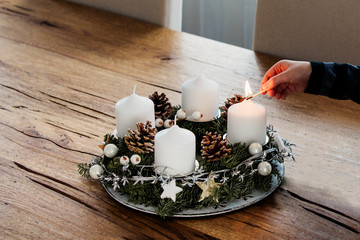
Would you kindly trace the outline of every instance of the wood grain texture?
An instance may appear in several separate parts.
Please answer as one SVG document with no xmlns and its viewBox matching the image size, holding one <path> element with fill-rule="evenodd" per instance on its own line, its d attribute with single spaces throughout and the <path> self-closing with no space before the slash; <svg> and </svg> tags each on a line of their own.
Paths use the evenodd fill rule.
<svg viewBox="0 0 360 240">
<path fill-rule="evenodd" d="M 147 96 L 156 91 L 164 92 L 173 104 L 179 104 L 181 97 L 181 82 L 202 73 L 221 85 L 221 98 L 219 104 L 235 93 L 243 93 L 245 80 L 249 80 L 253 89 L 258 89 L 264 72 L 279 59 L 248 50 L 191 35 L 170 30 L 120 16 L 62 1 L 28 0 L 0 1 L 0 208 L 0 239 L 359 239 L 360 225 L 360 159 L 359 155 L 360 121 L 360 106 L 350 101 L 341 101 L 305 94 L 297 94 L 282 102 L 265 97 L 256 97 L 255 101 L 265 106 L 268 112 L 268 120 L 282 136 L 297 145 L 294 150 L 296 162 L 286 162 L 285 183 L 274 194 L 257 204 L 243 210 L 213 217 L 186 219 L 171 218 L 164 220 L 158 217 L 135 211 L 118 204 L 110 198 L 98 183 L 82 179 L 77 172 L 76 164 L 91 161 L 92 157 L 102 153 L 97 147 L 104 135 L 115 129 L 114 106 L 116 101 L 130 94 L 135 83 L 139 95 Z"/>
</svg>

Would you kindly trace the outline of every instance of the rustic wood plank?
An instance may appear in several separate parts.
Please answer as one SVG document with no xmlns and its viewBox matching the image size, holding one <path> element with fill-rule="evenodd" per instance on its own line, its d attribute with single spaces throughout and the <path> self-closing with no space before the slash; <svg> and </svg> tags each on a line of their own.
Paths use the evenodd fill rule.
<svg viewBox="0 0 360 240">
<path fill-rule="evenodd" d="M 33 159 L 22 159 L 10 160 L 1 158 L 1 180 L 0 191 L 8 193 L 0 198 L 0 208 L 3 215 L 0 226 L 8 237 L 15 238 L 19 235 L 25 238 L 58 239 L 73 239 L 98 238 L 111 239 L 119 237 L 125 239 L 151 239 L 156 238 L 179 239 L 184 237 L 191 238 L 211 238 L 211 236 L 188 227 L 165 221 L 160 218 L 133 211 L 114 202 L 105 192 L 100 185 L 94 185 L 90 182 L 76 176 L 76 171 L 72 171 L 74 164 L 64 164 L 65 169 L 57 168 L 50 170 L 45 164 L 57 165 L 53 161 L 61 161 L 61 153 L 57 150 L 58 157 L 52 156 L 50 163 L 36 161 L 42 156 L 38 152 Z M 7 147 L 17 150 L 27 156 L 34 155 L 32 149 L 27 149 L 19 145 Z M 36 141 L 45 142 L 43 148 L 50 149 L 52 144 L 42 140 Z M 26 167 L 29 160 L 37 162 L 30 168 Z M 16 140 L 10 142 L 16 145 Z M 13 135 L 20 135 L 19 132 Z M 26 224 L 21 224 L 22 220 Z"/>
<path fill-rule="evenodd" d="M 292 238 L 301 239 L 335 239 L 345 237 L 349 239 L 356 239 L 359 232 L 359 222 L 349 217 L 327 210 L 312 203 L 298 199 L 282 188 L 275 194 L 265 199 L 261 202 L 249 208 L 242 210 L 241 214 L 237 212 L 226 214 L 225 218 L 220 219 L 214 218 L 202 219 L 198 221 L 188 222 L 180 220 L 180 222 L 186 225 L 195 225 L 204 231 L 208 231 L 222 239 L 238 239 L 239 232 L 247 239 L 255 239 L 259 238 L 270 239 L 286 239 L 290 234 Z M 336 234 L 330 229 L 337 229 Z M 212 226 L 212 228 L 205 227 Z"/>
<path fill-rule="evenodd" d="M 51 169 L 44 167 L 47 162 L 37 162 L 36 167 L 32 169 L 25 167 L 30 159 L 19 159 L 18 154 L 21 153 L 25 156 L 37 155 L 30 161 L 35 161 L 42 158 L 40 153 L 33 154 L 33 150 L 22 149 L 18 146 L 6 146 L 19 152 L 14 153 L 17 157 L 12 166 L 5 168 L 4 173 L 9 170 L 15 177 L 3 175 L 7 192 L 20 186 L 20 192 L 26 196 L 20 198 L 16 193 L 11 200 L 11 195 L 3 199 L 5 207 L 9 205 L 9 201 L 14 201 L 10 204 L 21 205 L 26 208 L 30 206 L 22 202 L 21 199 L 36 201 L 42 198 L 38 196 L 34 197 L 31 193 L 45 194 L 44 199 L 49 201 L 44 209 L 37 209 L 36 213 L 42 213 L 47 216 L 54 215 L 54 220 L 59 218 L 57 209 L 58 205 L 54 206 L 52 198 L 59 198 L 53 195 L 49 200 L 48 192 L 42 193 L 44 190 L 37 189 L 28 191 L 21 188 L 25 187 L 34 188 L 33 184 L 41 186 L 57 195 L 64 195 L 57 201 L 72 200 L 66 205 L 68 221 L 81 222 L 83 215 L 79 215 L 79 211 L 85 211 L 81 208 L 97 212 L 96 216 L 88 216 L 89 222 L 85 222 L 88 228 L 92 226 L 96 229 L 98 222 L 91 221 L 91 217 L 98 218 L 101 213 L 110 218 L 104 221 L 111 231 L 117 229 L 107 221 L 114 221 L 126 229 L 133 229 L 134 226 L 129 226 L 121 223 L 117 216 L 111 214 L 120 214 L 135 218 L 137 214 L 148 225 L 156 219 L 161 226 L 164 222 L 178 223 L 200 231 L 221 239 L 237 239 L 239 232 L 243 233 L 243 237 L 254 238 L 260 235 L 266 238 L 286 238 L 287 232 L 298 233 L 299 239 L 306 238 L 327 239 L 333 236 L 356 236 L 359 230 L 358 223 L 355 219 L 332 212 L 320 206 L 312 204 L 302 199 L 295 202 L 296 198 L 284 190 L 280 191 L 256 205 L 241 212 L 236 212 L 222 216 L 188 220 L 170 220 L 164 221 L 156 217 L 144 218 L 141 213 L 135 212 L 114 202 L 110 198 L 100 186 L 78 178 L 76 172 L 72 170 L 74 164 L 66 164 L 65 169 Z M 332 214 L 331 220 L 319 221 L 317 212 L 323 213 L 316 208 Z M 56 165 L 51 161 L 61 161 L 62 152 L 56 151 L 58 157 L 50 156 L 51 165 Z M 54 144 L 46 142 L 44 149 L 50 149 Z M 71 225 L 61 227 L 67 232 L 71 231 Z M 308 226 L 309 222 L 316 225 L 309 230 Z M 8 182 L 12 180 L 16 182 L 15 187 Z M 2 165 L 7 164 L 8 160 L 2 159 Z M 336 235 L 330 231 L 337 227 Z M 26 178 L 29 183 L 25 183 L 22 178 Z M 54 223 L 49 223 L 54 227 L 59 227 Z M 141 229 L 142 233 L 150 230 Z M 31 215 L 32 209 L 21 209 L 28 210 Z M 317 232 L 312 232 L 316 226 Z M 23 171 L 25 175 L 17 172 Z M 16 133 L 11 136 L 17 135 L 21 133 Z M 61 216 L 66 213 L 60 212 Z M 54 235 L 58 238 L 63 236 Z M 6 208 L 1 212 L 6 212 Z M 161 228 L 156 225 L 156 229 Z"/>
<path fill-rule="evenodd" d="M 286 101 L 277 101 L 264 96 L 254 99 L 268 109 L 268 122 L 274 125 L 283 137 L 297 144 L 294 150 L 296 162 L 286 162 L 286 181 L 280 189 L 267 199 L 244 210 L 213 217 L 194 219 L 163 219 L 131 210 L 114 202 L 98 184 L 79 178 L 76 167 L 77 163 L 90 161 L 92 157 L 101 153 L 97 146 L 102 140 L 103 135 L 112 131 L 115 127 L 114 106 L 117 100 L 130 94 L 135 83 L 139 95 L 147 96 L 156 91 L 165 92 L 174 104 L 180 104 L 182 82 L 201 73 L 220 83 L 221 87 L 221 102 L 235 93 L 242 93 L 245 79 L 250 81 L 254 90 L 258 88 L 263 74 L 278 59 L 229 45 L 183 33 L 172 31 L 149 24 L 62 1 L 26 0 L 0 2 L 0 171 L 0 210 L 3 216 L 0 220 L 1 238 L 82 239 L 111 238 L 136 239 L 179 239 L 183 238 L 228 239 L 248 238 L 281 239 L 287 238 L 308 239 L 355 239 L 359 237 L 360 227 L 359 179 L 360 165 L 358 153 L 360 130 L 360 106 L 350 101 L 339 101 L 317 96 L 298 94 L 291 97 Z"/>
</svg>

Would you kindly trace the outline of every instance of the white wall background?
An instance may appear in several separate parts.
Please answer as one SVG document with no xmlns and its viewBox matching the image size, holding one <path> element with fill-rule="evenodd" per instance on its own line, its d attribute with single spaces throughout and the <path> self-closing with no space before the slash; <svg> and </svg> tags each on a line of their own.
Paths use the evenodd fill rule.
<svg viewBox="0 0 360 240">
<path fill-rule="evenodd" d="M 182 5 L 182 0 L 67 0 L 78 3 L 86 5 L 97 8 L 138 19 L 152 23 L 169 28 L 174 30 L 181 31 Z"/>
<path fill-rule="evenodd" d="M 182 31 L 231 44 L 251 49 L 252 47 L 254 27 L 256 8 L 257 0 L 183 0 L 183 4 Z"/>
</svg>

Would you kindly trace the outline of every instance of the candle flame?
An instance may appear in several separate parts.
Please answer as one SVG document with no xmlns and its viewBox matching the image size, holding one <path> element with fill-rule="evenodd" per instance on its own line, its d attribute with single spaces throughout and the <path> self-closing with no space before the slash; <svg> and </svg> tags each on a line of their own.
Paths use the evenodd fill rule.
<svg viewBox="0 0 360 240">
<path fill-rule="evenodd" d="M 252 95 L 252 91 L 250 85 L 248 81 L 246 81 L 245 86 L 245 96 L 246 98 Z"/>
</svg>

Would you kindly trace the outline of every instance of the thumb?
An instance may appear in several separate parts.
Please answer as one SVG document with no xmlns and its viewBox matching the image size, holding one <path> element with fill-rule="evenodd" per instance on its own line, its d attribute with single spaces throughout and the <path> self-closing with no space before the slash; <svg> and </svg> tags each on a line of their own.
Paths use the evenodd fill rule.
<svg viewBox="0 0 360 240">
<path fill-rule="evenodd" d="M 262 90 L 266 90 L 266 91 L 274 88 L 283 83 L 285 83 L 289 80 L 288 79 L 284 73 L 284 72 L 270 78 L 267 82 L 264 83 L 261 87 Z"/>
</svg>

